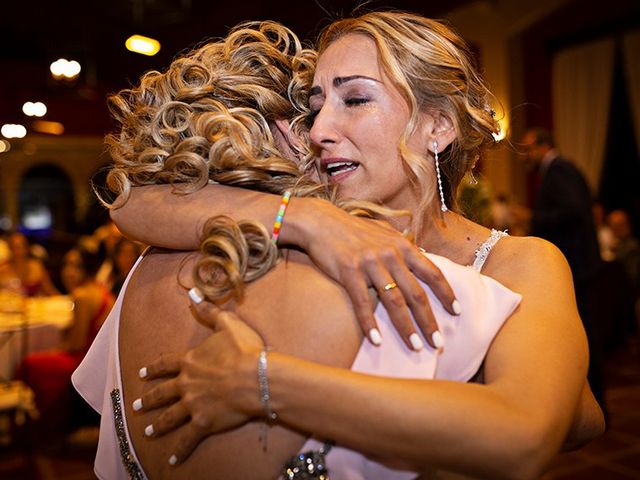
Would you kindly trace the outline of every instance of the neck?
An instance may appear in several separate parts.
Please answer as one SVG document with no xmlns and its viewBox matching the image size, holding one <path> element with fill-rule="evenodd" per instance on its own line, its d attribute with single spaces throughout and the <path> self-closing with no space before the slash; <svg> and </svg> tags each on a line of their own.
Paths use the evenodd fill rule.
<svg viewBox="0 0 640 480">
<path fill-rule="evenodd" d="M 466 265 L 473 261 L 474 252 L 486 239 L 489 234 L 488 229 L 475 223 L 452 211 L 441 212 L 439 202 L 432 202 L 426 213 L 422 215 L 422 224 L 416 237 L 416 243 L 427 251 L 447 258 L 457 263 Z"/>
</svg>

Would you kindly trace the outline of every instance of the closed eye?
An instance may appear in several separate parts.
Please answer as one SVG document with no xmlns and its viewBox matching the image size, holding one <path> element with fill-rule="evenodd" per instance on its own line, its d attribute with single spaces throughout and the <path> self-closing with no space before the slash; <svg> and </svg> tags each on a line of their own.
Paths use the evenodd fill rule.
<svg viewBox="0 0 640 480">
<path fill-rule="evenodd" d="M 356 106 L 365 104 L 369 102 L 369 98 L 363 97 L 352 97 L 354 98 L 349 98 L 345 99 L 344 103 L 348 106 Z"/>
</svg>

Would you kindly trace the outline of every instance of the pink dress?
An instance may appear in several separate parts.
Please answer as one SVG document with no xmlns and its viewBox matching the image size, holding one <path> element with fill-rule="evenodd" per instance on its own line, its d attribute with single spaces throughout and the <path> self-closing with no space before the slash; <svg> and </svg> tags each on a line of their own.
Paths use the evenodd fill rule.
<svg viewBox="0 0 640 480">
<path fill-rule="evenodd" d="M 443 309 L 429 288 L 423 284 L 444 339 L 445 346 L 441 353 L 427 346 L 420 353 L 409 350 L 396 332 L 384 308 L 380 304 L 375 313 L 384 342 L 380 347 L 373 347 L 367 340 L 363 341 L 351 370 L 369 374 L 418 379 L 444 379 L 466 382 L 477 372 L 495 335 L 520 302 L 521 296 L 470 267 L 461 266 L 439 256 L 428 254 L 429 259 L 440 268 L 454 290 L 463 310 L 461 316 L 452 316 Z M 127 428 L 121 397 L 122 388 L 118 348 L 119 322 L 123 296 L 131 276 L 140 262 L 140 258 L 127 278 L 113 308 L 85 358 L 72 377 L 74 386 L 90 405 L 102 415 L 99 441 L 94 470 L 98 478 L 111 480 L 133 478 L 146 478 L 136 457 Z M 387 479 L 391 480 L 416 478 L 416 473 L 390 469 L 354 451 L 334 446 L 326 457 L 331 480 Z M 324 445 L 322 440 L 309 439 L 300 451 L 316 450 Z"/>
</svg>

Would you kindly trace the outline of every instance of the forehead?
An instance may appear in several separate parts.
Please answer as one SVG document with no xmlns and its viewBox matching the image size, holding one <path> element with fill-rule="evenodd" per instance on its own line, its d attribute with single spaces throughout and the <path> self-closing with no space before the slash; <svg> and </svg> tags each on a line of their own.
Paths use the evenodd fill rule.
<svg viewBox="0 0 640 480">
<path fill-rule="evenodd" d="M 383 74 L 379 60 L 377 48 L 375 42 L 369 37 L 365 35 L 352 33 L 342 36 L 332 43 L 329 46 L 319 57 L 316 69 L 314 80 L 324 76 L 335 77 L 335 76 L 364 75 L 379 79 Z"/>
</svg>

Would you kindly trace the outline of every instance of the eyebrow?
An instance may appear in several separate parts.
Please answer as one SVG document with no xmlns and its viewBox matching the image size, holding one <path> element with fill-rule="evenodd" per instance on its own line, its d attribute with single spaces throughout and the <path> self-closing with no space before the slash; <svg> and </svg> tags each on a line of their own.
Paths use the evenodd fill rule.
<svg viewBox="0 0 640 480">
<path fill-rule="evenodd" d="M 368 80 L 376 82 L 381 84 L 380 80 L 370 77 L 362 75 L 350 75 L 352 76 L 338 77 L 333 78 L 333 84 L 335 87 L 339 87 L 344 84 L 356 80 Z M 317 95 L 322 94 L 322 87 L 318 86 L 313 86 L 309 91 L 309 97 Z"/>
</svg>

